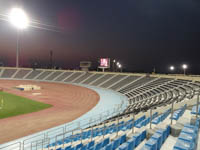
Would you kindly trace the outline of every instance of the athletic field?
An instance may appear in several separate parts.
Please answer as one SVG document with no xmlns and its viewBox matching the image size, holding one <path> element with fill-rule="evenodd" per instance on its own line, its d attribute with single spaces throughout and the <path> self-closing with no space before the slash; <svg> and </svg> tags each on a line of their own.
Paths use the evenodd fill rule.
<svg viewBox="0 0 200 150">
<path fill-rule="evenodd" d="M 0 92 L 0 119 L 6 118 L 8 117 L 15 116 L 23 114 L 31 113 L 32 112 L 36 112 L 50 107 L 53 105 L 43 103 L 26 98 L 14 95 L 15 94 L 11 94 L 4 92 Z"/>
</svg>

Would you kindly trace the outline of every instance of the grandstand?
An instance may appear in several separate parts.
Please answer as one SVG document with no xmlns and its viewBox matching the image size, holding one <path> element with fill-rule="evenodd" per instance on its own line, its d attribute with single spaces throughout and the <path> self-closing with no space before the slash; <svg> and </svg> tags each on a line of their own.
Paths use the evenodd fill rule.
<svg viewBox="0 0 200 150">
<path fill-rule="evenodd" d="M 122 109 L 112 115 L 93 122 L 91 121 L 86 125 L 77 125 L 78 128 L 73 128 L 69 131 L 64 130 L 58 133 L 55 130 L 51 135 L 46 135 L 43 137 L 36 140 L 35 138 L 22 141 L 23 142 L 11 143 L 0 146 L 0 150 L 8 149 L 29 150 L 43 149 L 48 150 L 124 150 L 180 150 L 200 150 L 200 143 L 198 139 L 199 135 L 200 120 L 198 115 L 200 115 L 200 107 L 198 102 L 200 91 L 200 77 L 184 76 L 178 75 L 174 76 L 162 75 L 151 75 L 141 74 L 101 72 L 90 72 L 66 70 L 57 70 L 18 68 L 0 68 L 0 79 L 5 80 L 28 80 L 63 83 L 100 88 L 115 91 L 122 95 L 126 96 L 128 100 L 128 104 L 126 108 L 122 110 Z"/>
</svg>

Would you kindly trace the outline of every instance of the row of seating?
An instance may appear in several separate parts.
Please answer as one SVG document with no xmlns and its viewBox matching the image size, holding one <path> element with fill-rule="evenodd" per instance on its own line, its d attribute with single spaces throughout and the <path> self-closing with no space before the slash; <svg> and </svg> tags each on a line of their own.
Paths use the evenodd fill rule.
<svg viewBox="0 0 200 150">
<path fill-rule="evenodd" d="M 158 84 L 154 84 L 154 82 L 148 83 L 150 84 L 143 85 L 139 88 L 133 89 L 126 93 L 126 96 L 130 97 L 129 98 L 130 104 L 127 109 L 126 112 L 132 111 L 139 112 L 142 110 L 147 110 L 151 107 L 153 106 L 157 106 L 169 104 L 174 101 L 179 102 L 185 99 L 185 98 L 189 98 L 189 99 L 193 98 L 195 91 L 199 85 L 199 84 L 190 81 L 180 80 L 165 80 L 162 82 L 158 82 Z M 156 82 L 160 80 L 159 79 L 154 81 Z"/>
<path fill-rule="evenodd" d="M 139 133 L 136 133 L 128 139 L 126 136 L 126 134 L 123 135 L 118 137 L 112 141 L 111 142 L 109 138 L 106 138 L 99 142 L 95 143 L 95 141 L 91 141 L 85 144 L 81 143 L 80 143 L 75 146 L 73 146 L 69 145 L 64 148 L 62 147 L 57 148 L 56 150 L 132 150 L 138 146 L 146 137 L 146 130 L 143 131 Z M 49 150 L 53 150 L 55 149 L 51 149 Z"/>
<path fill-rule="evenodd" d="M 137 133 L 135 134 L 128 140 L 123 144 L 119 146 L 118 150 L 134 150 L 146 137 L 146 130 L 142 131 L 141 133 Z"/>
<path fill-rule="evenodd" d="M 150 123 L 151 119 L 150 117 L 149 117 L 145 119 L 136 125 L 135 127 L 140 128 L 144 126 L 145 126 Z M 158 113 L 159 112 L 155 112 L 152 116 L 152 119 L 155 119 L 157 117 Z"/>
<path fill-rule="evenodd" d="M 152 120 L 152 124 L 156 124 L 157 125 L 158 124 L 167 118 L 171 111 L 171 109 L 169 109 L 162 114 Z"/>
<path fill-rule="evenodd" d="M 97 143 L 94 142 L 96 141 L 91 141 L 85 144 L 81 143 L 80 143 L 75 146 L 70 145 L 65 147 L 66 148 L 60 147 L 55 150 L 99 150 L 103 148 L 105 148 L 105 150 L 113 150 L 115 149 L 120 145 L 126 141 L 126 135 L 123 135 L 119 137 L 111 142 L 110 143 L 110 139 L 109 138 L 105 138 L 104 140 Z M 52 148 L 51 150 L 53 150 Z"/>
<path fill-rule="evenodd" d="M 172 119 L 177 121 L 183 114 L 184 113 L 187 106 L 186 103 L 185 105 L 177 110 L 173 113 Z M 171 117 L 170 116 L 170 118 L 171 118 Z"/>
<path fill-rule="evenodd" d="M 77 133 L 77 134 L 69 136 L 61 140 L 55 141 L 45 147 L 53 147 L 59 145 L 66 144 L 72 142 L 74 142 L 79 140 L 83 140 L 93 137 L 91 138 L 96 138 L 94 137 L 110 134 L 121 131 L 125 131 L 130 129 L 134 127 L 132 126 L 136 126 L 146 118 L 147 117 L 143 116 L 137 119 L 133 122 L 133 119 L 131 119 L 127 121 L 126 122 L 122 121 L 116 124 L 114 123 L 111 125 L 107 126 L 105 125 L 104 127 L 92 129 L 85 131 L 81 133 Z"/>
<path fill-rule="evenodd" d="M 151 137 L 145 144 L 141 149 L 142 150 L 160 150 L 162 145 L 165 141 L 169 135 L 170 133 L 170 126 L 166 126 L 168 127 L 165 129 L 160 129 L 156 130 L 156 131 Z"/>
<path fill-rule="evenodd" d="M 196 122 L 195 125 L 187 124 L 185 124 L 179 136 L 177 141 L 176 142 L 176 143 L 173 148 L 173 150 L 196 150 L 198 142 L 198 136 L 200 121 L 199 117 L 197 120 L 196 118 Z"/>
<path fill-rule="evenodd" d="M 199 116 L 200 114 L 200 105 L 198 105 L 198 109 L 198 113 L 195 111 L 197 111 L 196 107 L 197 108 L 196 104 L 195 106 L 192 107 L 191 115 L 192 114 L 196 114 L 197 113 Z"/>
</svg>

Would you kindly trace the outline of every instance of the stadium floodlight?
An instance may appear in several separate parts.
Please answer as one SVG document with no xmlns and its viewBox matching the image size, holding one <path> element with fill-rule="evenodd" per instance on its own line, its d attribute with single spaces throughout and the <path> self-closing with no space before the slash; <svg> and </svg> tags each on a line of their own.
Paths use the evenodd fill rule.
<svg viewBox="0 0 200 150">
<path fill-rule="evenodd" d="M 118 67 L 121 68 L 123 66 L 120 64 L 118 64 Z"/>
<path fill-rule="evenodd" d="M 27 28 L 29 24 L 29 20 L 28 17 L 24 11 L 20 8 L 12 8 L 10 13 L 9 16 L 9 20 L 11 24 L 12 24 L 19 29 L 23 29 Z"/>
<path fill-rule="evenodd" d="M 173 71 L 175 70 L 175 67 L 174 66 L 170 66 L 170 70 Z"/>
<path fill-rule="evenodd" d="M 117 65 L 121 72 L 122 72 L 122 65 L 120 63 Z"/>
<path fill-rule="evenodd" d="M 182 66 L 184 72 L 184 76 L 186 74 L 186 70 L 188 67 L 188 65 L 184 64 Z"/>
<path fill-rule="evenodd" d="M 183 64 L 182 67 L 183 69 L 187 69 L 189 67 L 185 64 Z"/>
<path fill-rule="evenodd" d="M 19 42 L 20 30 L 22 30 L 28 27 L 29 25 L 29 19 L 25 12 L 20 8 L 12 8 L 9 15 L 9 19 L 10 23 L 14 25 L 17 29 L 17 41 L 16 56 L 16 66 L 18 69 L 19 65 L 19 46 L 20 48 L 19 44 L 20 44 Z"/>
</svg>

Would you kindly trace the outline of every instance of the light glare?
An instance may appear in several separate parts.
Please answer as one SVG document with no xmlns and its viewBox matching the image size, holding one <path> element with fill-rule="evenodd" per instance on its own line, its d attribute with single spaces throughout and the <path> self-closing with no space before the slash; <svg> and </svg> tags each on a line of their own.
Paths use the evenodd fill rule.
<svg viewBox="0 0 200 150">
<path fill-rule="evenodd" d="M 27 28 L 29 24 L 29 20 L 28 17 L 22 9 L 18 8 L 13 8 L 10 13 L 9 18 L 10 22 L 19 29 L 23 29 Z"/>
<path fill-rule="evenodd" d="M 182 67 L 184 68 L 182 69 L 187 69 L 189 67 L 185 64 L 184 63 Z"/>
<path fill-rule="evenodd" d="M 170 66 L 170 70 L 172 71 L 176 68 L 174 66 Z"/>
</svg>

